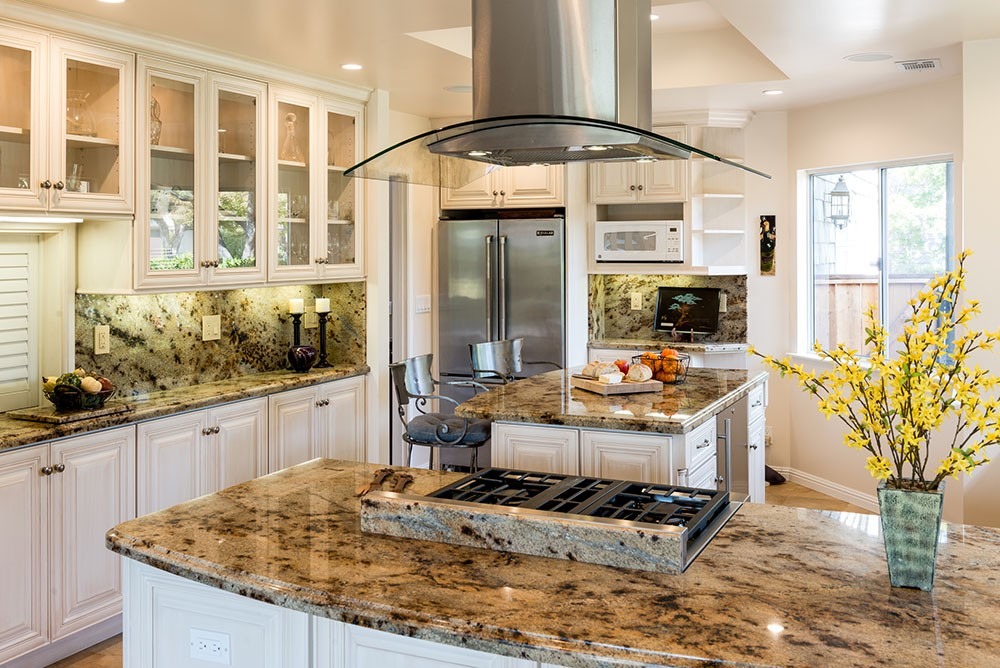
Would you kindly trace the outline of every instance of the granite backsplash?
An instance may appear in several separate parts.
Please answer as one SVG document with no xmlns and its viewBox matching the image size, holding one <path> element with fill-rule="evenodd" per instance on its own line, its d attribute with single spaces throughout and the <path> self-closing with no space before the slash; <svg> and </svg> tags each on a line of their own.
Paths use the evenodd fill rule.
<svg viewBox="0 0 1000 668">
<path fill-rule="evenodd" d="M 727 342 L 745 342 L 747 335 L 747 276 L 698 276 L 686 275 L 592 274 L 589 278 L 589 307 L 588 328 L 589 340 L 624 339 L 661 340 L 667 342 L 672 340 L 670 333 L 653 331 L 657 290 L 658 286 L 703 287 L 720 288 L 726 295 L 727 311 L 720 314 L 719 331 L 712 335 L 699 335 L 696 341 Z M 631 310 L 631 293 L 642 294 L 642 309 Z"/>
<path fill-rule="evenodd" d="M 287 368 L 286 353 L 293 337 L 287 301 L 293 297 L 304 298 L 307 309 L 311 311 L 315 297 L 329 297 L 332 306 L 327 326 L 327 354 L 331 364 L 364 364 L 366 357 L 366 294 L 364 281 L 312 286 L 289 286 L 234 290 L 140 295 L 77 295 L 75 327 L 76 365 L 111 378 L 124 396 L 184 387 L 194 384 Z M 223 337 L 216 341 L 201 341 L 202 315 L 221 315 Z M 93 354 L 94 326 L 110 325 L 111 353 L 97 356 Z M 301 343 L 319 348 L 319 328 L 301 329 Z"/>
</svg>

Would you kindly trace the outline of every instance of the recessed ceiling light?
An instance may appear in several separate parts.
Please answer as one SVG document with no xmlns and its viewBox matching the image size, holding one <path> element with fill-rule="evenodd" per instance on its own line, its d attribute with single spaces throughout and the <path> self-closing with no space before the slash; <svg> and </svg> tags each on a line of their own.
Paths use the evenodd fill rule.
<svg viewBox="0 0 1000 668">
<path fill-rule="evenodd" d="M 472 92 L 472 86 L 468 84 L 464 84 L 460 85 L 451 85 L 444 88 L 445 91 L 453 93 L 461 93 L 466 94 Z"/>
<path fill-rule="evenodd" d="M 346 63 L 341 66 L 343 70 L 359 70 L 364 69 L 362 65 L 355 63 Z"/>
<path fill-rule="evenodd" d="M 762 91 L 763 94 L 768 95 L 774 96 L 778 95 L 782 95 L 784 91 L 783 90 L 775 89 L 767 89 Z"/>
<path fill-rule="evenodd" d="M 880 52 L 864 52 L 845 56 L 843 59 L 854 62 L 874 62 L 892 59 L 893 58 L 892 54 Z"/>
</svg>

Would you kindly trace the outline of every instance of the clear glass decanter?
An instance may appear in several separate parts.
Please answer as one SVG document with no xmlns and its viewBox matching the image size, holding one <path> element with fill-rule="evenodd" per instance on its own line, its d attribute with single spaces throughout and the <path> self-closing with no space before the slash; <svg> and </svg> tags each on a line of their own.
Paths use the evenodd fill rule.
<svg viewBox="0 0 1000 668">
<path fill-rule="evenodd" d="M 66 130 L 68 134 L 91 137 L 96 135 L 96 122 L 87 100 L 89 93 L 81 90 L 67 90 Z"/>
</svg>

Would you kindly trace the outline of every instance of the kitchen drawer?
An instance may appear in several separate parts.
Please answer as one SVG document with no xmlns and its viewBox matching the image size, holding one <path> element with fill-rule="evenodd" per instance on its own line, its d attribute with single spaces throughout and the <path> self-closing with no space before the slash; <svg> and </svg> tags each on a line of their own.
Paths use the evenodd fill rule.
<svg viewBox="0 0 1000 668">
<path fill-rule="evenodd" d="M 748 394 L 748 423 L 763 417 L 765 412 L 766 398 L 765 392 L 766 386 L 763 382 L 750 390 Z"/>
<path fill-rule="evenodd" d="M 717 489 L 717 458 L 713 449 L 711 457 L 701 462 L 696 468 L 689 470 L 687 486 L 702 489 Z"/>
<path fill-rule="evenodd" d="M 708 459 L 716 457 L 716 423 L 714 417 L 688 433 L 685 438 L 685 455 L 684 466 L 691 471 L 697 468 Z"/>
</svg>

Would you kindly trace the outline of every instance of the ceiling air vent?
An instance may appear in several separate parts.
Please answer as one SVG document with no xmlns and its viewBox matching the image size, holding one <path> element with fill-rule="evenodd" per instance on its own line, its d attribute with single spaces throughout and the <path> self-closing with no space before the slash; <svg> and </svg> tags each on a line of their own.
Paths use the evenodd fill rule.
<svg viewBox="0 0 1000 668">
<path fill-rule="evenodd" d="M 895 63 L 898 69 L 905 71 L 921 71 L 941 69 L 940 59 L 933 58 L 931 59 L 921 59 L 898 61 Z"/>
</svg>

